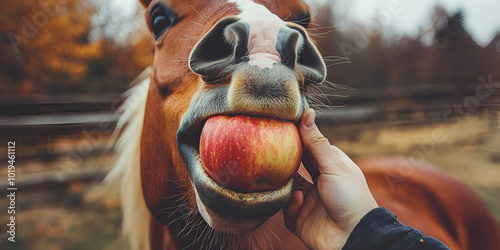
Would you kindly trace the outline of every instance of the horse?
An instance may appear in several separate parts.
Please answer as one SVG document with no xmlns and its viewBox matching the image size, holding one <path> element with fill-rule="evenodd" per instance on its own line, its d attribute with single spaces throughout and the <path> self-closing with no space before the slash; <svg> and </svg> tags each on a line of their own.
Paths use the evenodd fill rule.
<svg viewBox="0 0 500 250">
<path fill-rule="evenodd" d="M 234 115 L 271 117 L 297 124 L 303 111 L 309 107 L 306 93 L 310 87 L 322 84 L 327 76 L 325 64 L 307 30 L 312 20 L 310 8 L 301 0 L 215 0 L 211 1 L 191 0 L 142 0 L 149 29 L 155 41 L 153 64 L 142 76 L 137 85 L 130 90 L 121 110 L 122 114 L 116 129 L 118 161 L 107 177 L 112 180 L 119 180 L 123 213 L 123 231 L 131 249 L 306 249 L 302 242 L 284 226 L 282 208 L 298 182 L 310 179 L 303 167 L 283 185 L 272 190 L 248 192 L 232 190 L 213 180 L 203 169 L 198 148 L 202 129 L 208 118 L 218 115 Z M 499 246 L 500 232 L 497 222 L 473 192 L 463 184 L 435 168 L 423 165 L 408 166 L 393 157 L 358 161 L 373 194 L 379 205 L 387 207 L 404 223 L 440 240 L 453 249 L 492 249 Z"/>
</svg>

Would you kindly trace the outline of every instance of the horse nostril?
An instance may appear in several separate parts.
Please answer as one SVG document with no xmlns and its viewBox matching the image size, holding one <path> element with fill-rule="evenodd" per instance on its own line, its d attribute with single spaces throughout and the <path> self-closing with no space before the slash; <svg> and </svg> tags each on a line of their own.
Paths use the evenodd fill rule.
<svg viewBox="0 0 500 250">
<path fill-rule="evenodd" d="M 321 56 L 314 45 L 308 39 L 304 39 L 304 44 L 298 56 L 297 62 L 297 66 L 305 75 L 305 83 L 321 83 L 325 80 L 326 76 L 326 67 L 323 60 Z"/>
<path fill-rule="evenodd" d="M 190 61 L 189 63 L 192 70 L 196 73 L 201 75 L 209 80 L 215 80 L 215 79 L 225 75 L 232 70 L 232 66 L 240 62 L 248 61 L 247 51 L 248 29 L 243 22 L 238 22 L 240 19 L 236 17 L 227 17 L 218 22 L 200 41 L 196 46 L 191 54 Z"/>
<path fill-rule="evenodd" d="M 277 49 L 282 59 L 282 64 L 293 70 L 295 68 L 297 59 L 297 55 L 300 50 L 303 43 L 303 39 L 298 32 L 288 28 L 284 29 L 281 29 L 278 36 Z"/>
<path fill-rule="evenodd" d="M 294 27 L 293 26 L 281 30 L 279 40 L 281 40 L 278 49 L 283 59 L 283 64 L 288 67 L 299 71 L 304 74 L 305 83 L 322 83 L 326 77 L 326 67 L 319 52 L 310 40 L 303 29 Z"/>
</svg>

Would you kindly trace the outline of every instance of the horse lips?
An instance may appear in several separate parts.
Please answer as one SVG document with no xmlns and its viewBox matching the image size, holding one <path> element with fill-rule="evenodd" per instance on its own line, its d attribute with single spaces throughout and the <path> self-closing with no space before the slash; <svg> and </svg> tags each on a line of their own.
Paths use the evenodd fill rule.
<svg viewBox="0 0 500 250">
<path fill-rule="evenodd" d="M 299 167 L 302 155 L 302 145 L 298 130 L 294 123 L 270 118 L 238 115 L 238 116 L 221 116 L 213 116 L 207 120 L 202 131 L 200 141 L 200 155 L 204 169 L 209 176 L 220 185 L 239 192 L 256 192 L 274 190 L 286 184 L 293 176 Z"/>
</svg>

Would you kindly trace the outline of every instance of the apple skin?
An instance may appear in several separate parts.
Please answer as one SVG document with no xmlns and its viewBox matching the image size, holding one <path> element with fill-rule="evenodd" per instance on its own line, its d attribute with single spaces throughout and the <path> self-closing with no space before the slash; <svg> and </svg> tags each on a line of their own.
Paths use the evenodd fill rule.
<svg viewBox="0 0 500 250">
<path fill-rule="evenodd" d="M 259 117 L 239 115 L 235 116 L 225 116 L 221 115 L 211 117 L 206 121 L 200 137 L 200 156 L 205 172 L 220 185 L 229 189 L 242 193 L 267 191 L 274 190 L 286 184 L 295 174 L 300 164 L 302 155 L 302 142 L 297 128 L 294 123 L 266 117 Z"/>
</svg>

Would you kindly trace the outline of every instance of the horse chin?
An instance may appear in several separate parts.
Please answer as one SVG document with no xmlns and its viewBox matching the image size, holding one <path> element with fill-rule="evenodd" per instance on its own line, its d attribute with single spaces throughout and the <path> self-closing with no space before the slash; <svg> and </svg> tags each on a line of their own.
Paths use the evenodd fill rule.
<svg viewBox="0 0 500 250">
<path fill-rule="evenodd" d="M 264 223 L 266 222 L 268 218 L 264 218 L 226 217 L 217 213 L 213 211 L 205 205 L 198 194 L 198 192 L 195 187 L 196 202 L 198 210 L 201 215 L 208 225 L 215 230 L 221 232 L 229 234 L 241 234 L 245 233 L 250 232 L 258 228 Z"/>
<path fill-rule="evenodd" d="M 197 161 L 191 172 L 192 184 L 195 193 L 198 210 L 204 219 L 210 227 L 217 231 L 230 234 L 239 234 L 249 232 L 255 230 L 281 209 L 288 199 L 293 187 L 293 179 L 283 186 L 278 189 L 264 192 L 244 193 L 235 192 L 220 185 L 210 178 L 204 170 L 198 157 L 194 157 Z"/>
</svg>

